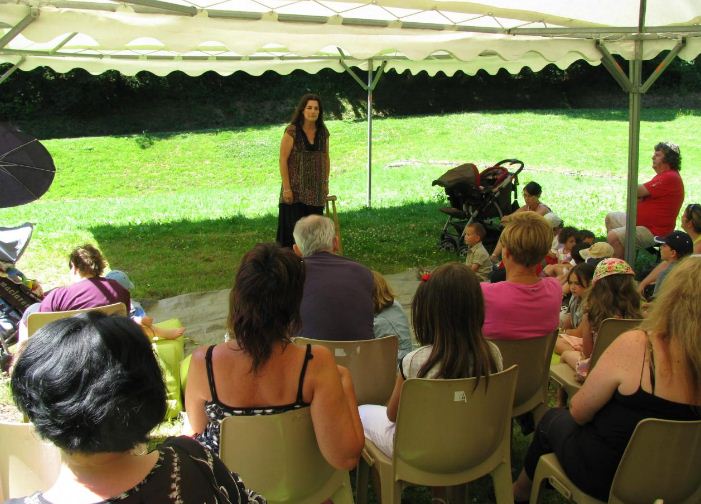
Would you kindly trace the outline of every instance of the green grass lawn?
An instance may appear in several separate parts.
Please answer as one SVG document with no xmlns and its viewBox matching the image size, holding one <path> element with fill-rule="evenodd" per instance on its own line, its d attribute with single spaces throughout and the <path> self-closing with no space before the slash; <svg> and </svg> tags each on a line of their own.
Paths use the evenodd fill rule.
<svg viewBox="0 0 701 504">
<path fill-rule="evenodd" d="M 182 293 L 229 287 L 240 256 L 256 242 L 274 240 L 279 186 L 277 155 L 284 125 L 168 134 L 80 138 L 43 141 L 55 160 L 57 175 L 49 192 L 37 202 L 15 208 L 0 210 L 0 225 L 9 226 L 31 220 L 37 227 L 29 249 L 18 266 L 49 288 L 66 282 L 66 257 L 71 248 L 84 242 L 97 243 L 114 268 L 126 270 L 136 284 L 136 299 L 164 298 Z M 505 158 L 519 157 L 526 165 L 520 183 L 537 180 L 545 187 L 542 199 L 568 223 L 603 234 L 603 217 L 609 209 L 624 209 L 628 127 L 625 110 L 557 110 L 532 112 L 492 112 L 374 120 L 373 209 L 366 209 L 366 123 L 351 121 L 330 121 L 332 173 L 331 192 L 338 195 L 345 254 L 387 274 L 417 266 L 438 264 L 455 257 L 435 249 L 443 218 L 438 209 L 444 202 L 443 192 L 430 184 L 448 168 L 470 160 L 483 167 Z M 701 162 L 701 150 L 694 135 L 701 125 L 699 111 L 646 110 L 641 127 L 640 182 L 652 177 L 649 159 L 656 141 L 669 139 L 681 145 L 687 201 L 699 201 L 700 183 L 693 175 Z"/>
<path fill-rule="evenodd" d="M 284 125 L 174 134 L 62 139 L 44 141 L 55 160 L 58 174 L 49 192 L 37 202 L 15 208 L 0 210 L 0 225 L 9 226 L 28 221 L 36 223 L 36 232 L 28 250 L 18 266 L 49 288 L 66 282 L 68 251 L 82 242 L 93 242 L 103 250 L 112 267 L 126 270 L 136 284 L 135 299 L 156 299 L 184 293 L 230 287 L 239 257 L 256 242 L 274 240 L 279 186 L 277 154 Z M 436 245 L 444 219 L 437 209 L 445 204 L 443 192 L 430 184 L 447 169 L 470 160 L 483 168 L 504 158 L 519 158 L 526 164 L 520 183 L 536 180 L 544 186 L 543 200 L 570 224 L 604 234 L 603 219 L 607 210 L 624 210 L 627 161 L 627 118 L 624 110 L 535 111 L 531 112 L 491 112 L 374 120 L 373 209 L 365 208 L 367 178 L 366 163 L 366 125 L 362 122 L 330 121 L 328 125 L 331 132 L 331 192 L 338 195 L 345 254 L 387 274 L 457 259 L 455 255 L 438 251 Z M 701 183 L 697 174 L 701 161 L 701 150 L 695 132 L 701 130 L 701 117 L 698 111 L 645 110 L 641 127 L 640 182 L 651 179 L 650 157 L 654 143 L 668 139 L 681 145 L 687 202 L 701 201 Z M 514 470 L 518 470 L 530 438 L 515 430 L 513 452 Z M 472 502 L 490 502 L 489 483 L 480 482 L 471 486 Z M 408 489 L 403 501 L 417 503 L 430 502 L 430 494 L 425 488 Z M 0 382 L 0 404 L 9 402 L 4 382 Z M 546 502 L 562 502 L 551 494 Z"/>
</svg>

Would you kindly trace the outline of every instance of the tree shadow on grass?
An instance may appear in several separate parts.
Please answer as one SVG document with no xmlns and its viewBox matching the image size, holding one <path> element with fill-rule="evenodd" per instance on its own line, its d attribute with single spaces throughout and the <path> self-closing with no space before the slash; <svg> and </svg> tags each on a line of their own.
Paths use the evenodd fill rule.
<svg viewBox="0 0 701 504">
<path fill-rule="evenodd" d="M 99 225 L 89 228 L 112 269 L 126 270 L 135 285 L 133 297 L 142 300 L 160 299 L 185 293 L 230 288 L 241 257 L 257 243 L 275 241 L 277 216 L 266 215 L 259 217 L 236 216 L 229 218 L 198 221 L 187 220 L 123 225 Z M 461 260 L 456 254 L 439 251 L 437 245 L 444 220 L 438 210 L 440 205 L 434 202 L 421 202 L 392 207 L 345 211 L 339 215 L 344 255 L 386 274 L 396 273 L 414 267 L 435 265 L 451 260 Z"/>
</svg>

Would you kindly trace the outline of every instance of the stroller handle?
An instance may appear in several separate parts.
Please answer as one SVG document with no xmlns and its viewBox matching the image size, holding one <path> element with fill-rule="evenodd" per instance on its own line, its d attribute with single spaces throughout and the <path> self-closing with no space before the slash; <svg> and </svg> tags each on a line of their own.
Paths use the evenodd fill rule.
<svg viewBox="0 0 701 504">
<path fill-rule="evenodd" d="M 510 164 L 511 165 L 519 165 L 515 172 L 514 171 L 513 175 L 517 175 L 522 171 L 524 167 L 524 163 L 521 161 L 517 159 L 505 159 L 498 162 L 493 166 L 498 167 L 499 167 L 506 163 Z"/>
</svg>

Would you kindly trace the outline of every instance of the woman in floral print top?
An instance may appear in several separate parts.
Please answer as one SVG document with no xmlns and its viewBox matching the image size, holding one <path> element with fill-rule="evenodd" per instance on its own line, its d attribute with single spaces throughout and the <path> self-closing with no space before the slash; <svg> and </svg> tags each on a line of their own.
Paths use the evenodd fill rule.
<svg viewBox="0 0 701 504">
<path fill-rule="evenodd" d="M 16 362 L 11 381 L 12 392 L 17 406 L 33 423 L 39 435 L 55 444 L 62 452 L 62 464 L 57 481 L 46 491 L 6 502 L 36 504 L 91 504 L 104 502 L 174 504 L 202 503 L 215 504 L 264 503 L 264 498 L 246 489 L 237 475 L 230 472 L 218 457 L 195 441 L 186 437 L 170 438 L 151 453 L 135 449 L 147 440 L 148 433 L 163 419 L 166 411 L 164 385 L 160 370 L 149 344 L 138 325 L 126 317 L 110 317 L 94 312 L 50 323 L 32 337 Z"/>
</svg>

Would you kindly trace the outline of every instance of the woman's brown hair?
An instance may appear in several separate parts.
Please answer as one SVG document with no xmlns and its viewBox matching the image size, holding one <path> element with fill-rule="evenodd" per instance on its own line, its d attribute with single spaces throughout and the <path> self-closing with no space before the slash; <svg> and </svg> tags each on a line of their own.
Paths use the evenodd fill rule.
<svg viewBox="0 0 701 504">
<path fill-rule="evenodd" d="M 622 274 L 617 274 L 604 277 L 594 282 L 586 297 L 583 310 L 587 315 L 590 326 L 593 331 L 597 331 L 602 321 L 608 318 L 642 318 L 641 306 L 642 298 L 637 290 L 634 275 Z"/>
<path fill-rule="evenodd" d="M 466 265 L 459 263 L 447 263 L 434 270 L 429 279 L 420 283 L 413 300 L 411 311 L 412 321 L 417 340 L 422 345 L 432 345 L 431 354 L 419 371 L 417 377 L 424 377 L 434 366 L 438 368 L 437 377 L 445 379 L 486 376 L 497 371 L 496 363 L 486 341 L 481 334 L 485 315 L 483 297 L 478 278 Z"/>
<path fill-rule="evenodd" d="M 100 251 L 91 244 L 85 244 L 74 249 L 69 256 L 69 265 L 74 267 L 84 276 L 93 276 L 97 277 L 101 276 L 105 269 L 107 264 Z"/>
<path fill-rule="evenodd" d="M 291 338 L 301 326 L 300 308 L 305 278 L 304 263 L 288 248 L 284 248 L 274 243 L 262 243 L 257 245 L 243 256 L 229 298 L 230 303 L 227 324 L 229 334 L 236 339 L 238 346 L 252 358 L 251 370 L 255 373 L 270 357 L 274 344 L 279 341 L 289 343 Z"/>
</svg>

